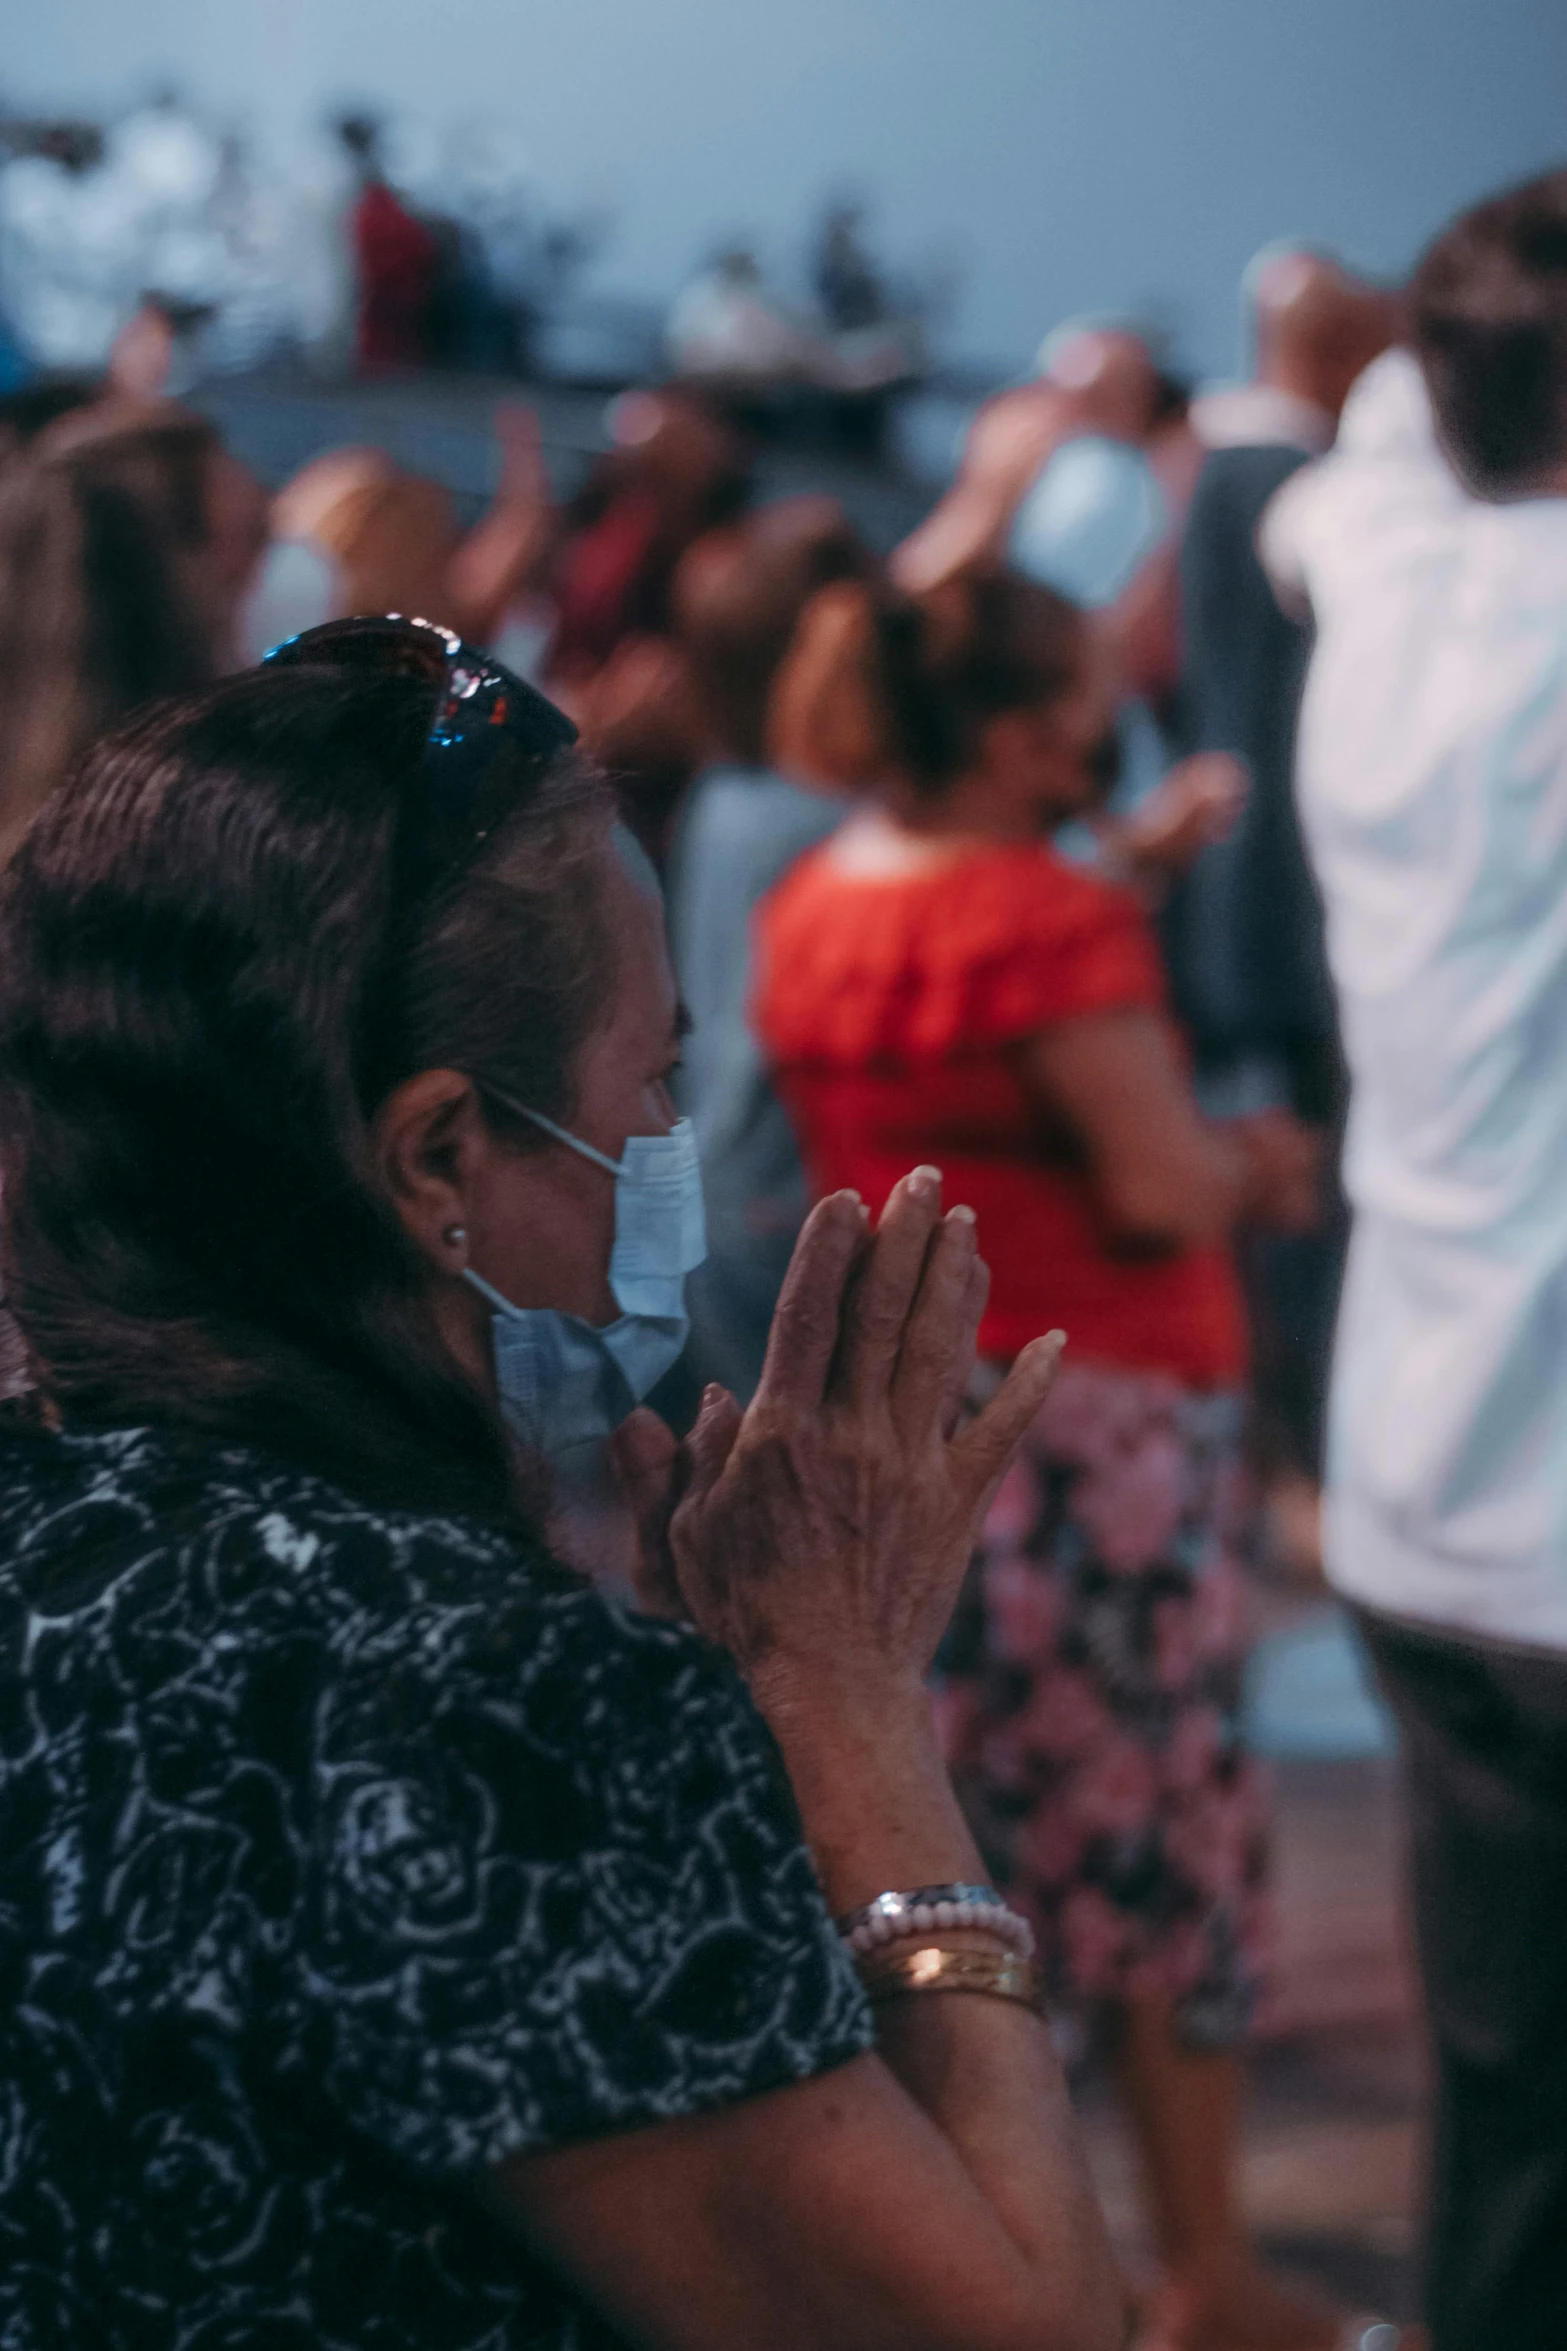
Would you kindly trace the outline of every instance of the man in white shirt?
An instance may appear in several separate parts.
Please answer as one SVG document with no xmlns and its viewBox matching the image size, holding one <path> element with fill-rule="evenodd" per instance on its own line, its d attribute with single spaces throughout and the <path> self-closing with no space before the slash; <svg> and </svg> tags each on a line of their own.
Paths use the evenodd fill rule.
<svg viewBox="0 0 1567 2351">
<path fill-rule="evenodd" d="M 1326 1537 L 1330 1575 L 1356 1604 L 1403 1731 L 1411 1794 L 1416 1922 L 1438 2064 L 1427 2287 L 1433 2351 L 1560 2351 L 1567 2338 L 1567 172 L 1481 206 L 1436 240 L 1412 282 L 1412 347 L 1379 359 L 1352 394 L 1334 454 L 1285 485 L 1264 520 L 1263 552 L 1282 591 L 1305 592 L 1318 632 L 1297 751 L 1301 811 L 1322 895 L 1353 1091 L 1345 1174 L 1356 1221 L 1337 1343 L 1330 1421 Z"/>
</svg>

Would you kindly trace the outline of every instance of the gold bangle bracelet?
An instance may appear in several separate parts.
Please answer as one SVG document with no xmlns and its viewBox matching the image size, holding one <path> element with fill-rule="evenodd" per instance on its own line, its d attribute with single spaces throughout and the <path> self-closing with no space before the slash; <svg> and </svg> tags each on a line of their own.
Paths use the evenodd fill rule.
<svg viewBox="0 0 1567 2351">
<path fill-rule="evenodd" d="M 881 1950 L 860 1970 L 862 1984 L 873 2007 L 901 1995 L 928 1992 L 981 1994 L 1016 2001 L 1042 2014 L 1044 2007 L 1042 1979 L 1036 1966 L 1011 1949 L 988 1951 L 932 1945 L 902 1950 Z"/>
</svg>

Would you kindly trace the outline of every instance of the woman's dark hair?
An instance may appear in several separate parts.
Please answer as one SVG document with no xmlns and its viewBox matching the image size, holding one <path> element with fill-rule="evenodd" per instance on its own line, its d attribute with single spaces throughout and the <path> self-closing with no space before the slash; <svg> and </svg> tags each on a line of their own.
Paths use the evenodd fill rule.
<svg viewBox="0 0 1567 2351">
<path fill-rule="evenodd" d="M 848 581 L 824 588 L 804 613 L 774 690 L 771 727 L 774 755 L 783 768 L 819 781 L 854 788 L 896 775 L 930 798 L 938 796 L 974 762 L 985 721 L 1003 712 L 1050 704 L 1069 690 L 1081 670 L 1084 622 L 1079 609 L 1053 591 L 1003 569 L 964 574 L 915 598 L 878 584 Z"/>
<path fill-rule="evenodd" d="M 46 374 L 0 397 L 0 463 L 22 452 L 49 428 L 68 415 L 92 406 L 102 395 L 101 381 L 90 376 L 63 371 Z"/>
<path fill-rule="evenodd" d="M 1558 171 L 1491 199 L 1462 216 L 1437 238 L 1418 264 L 1409 293 L 1415 344 L 1426 377 L 1441 437 L 1461 473 L 1481 493 L 1505 495 L 1534 488 L 1567 458 L 1567 171 Z"/>
<path fill-rule="evenodd" d="M 205 471 L 217 439 L 205 421 L 166 410 L 105 410 L 64 416 L 0 473 L 0 862 L 88 742 L 142 703 L 206 683 L 215 672 L 215 650 L 184 577 L 183 562 L 206 539 Z"/>
<path fill-rule="evenodd" d="M 171 1425 L 272 1450 L 374 1500 L 507 1518 L 516 1506 L 516 1467 L 497 1415 L 442 1347 L 427 1305 L 427 1270 L 397 1219 L 372 1166 L 371 1118 L 390 1088 L 423 1068 L 455 1067 L 561 1119 L 571 1116 L 574 1062 L 612 984 L 612 951 L 599 914 L 608 817 L 599 785 L 570 761 L 551 773 L 424 906 L 397 879 L 400 820 L 414 802 L 434 696 L 419 682 L 305 667 L 252 673 L 144 713 L 102 742 L 32 828 L 0 890 L 0 1145 L 6 1236 L 5 1286 L 47 1401 L 67 1424 Z M 484 1104 L 520 1149 L 536 1138 Z"/>
</svg>

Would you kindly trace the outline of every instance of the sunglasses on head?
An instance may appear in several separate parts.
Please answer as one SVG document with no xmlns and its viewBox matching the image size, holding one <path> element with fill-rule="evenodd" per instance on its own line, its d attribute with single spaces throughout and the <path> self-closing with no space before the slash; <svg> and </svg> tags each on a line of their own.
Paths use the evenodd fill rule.
<svg viewBox="0 0 1567 2351">
<path fill-rule="evenodd" d="M 438 698 L 421 762 L 420 859 L 428 883 L 471 854 L 577 737 L 575 724 L 545 696 L 444 627 L 422 619 L 387 614 L 334 620 L 287 639 L 265 655 L 262 666 L 314 665 L 413 677 L 436 688 Z M 495 758 L 502 743 L 511 749 L 509 760 Z"/>
</svg>

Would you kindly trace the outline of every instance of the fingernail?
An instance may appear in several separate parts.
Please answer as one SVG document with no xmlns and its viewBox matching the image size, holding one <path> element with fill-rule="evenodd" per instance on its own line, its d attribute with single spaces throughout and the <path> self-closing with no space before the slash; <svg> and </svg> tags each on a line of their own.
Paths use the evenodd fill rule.
<svg viewBox="0 0 1567 2351">
<path fill-rule="evenodd" d="M 1063 1351 L 1068 1342 L 1068 1335 L 1064 1329 L 1057 1328 L 1045 1334 L 1043 1343 L 1051 1348 L 1057 1353 Z"/>
<path fill-rule="evenodd" d="M 960 1204 L 948 1209 L 945 1222 L 965 1224 L 972 1226 L 977 1224 L 976 1212 L 969 1206 Z"/>
<path fill-rule="evenodd" d="M 907 1178 L 907 1187 L 911 1194 L 923 1196 L 934 1190 L 939 1190 L 942 1180 L 941 1169 L 928 1164 L 916 1167 Z"/>
</svg>

